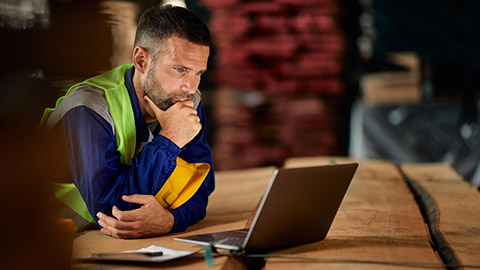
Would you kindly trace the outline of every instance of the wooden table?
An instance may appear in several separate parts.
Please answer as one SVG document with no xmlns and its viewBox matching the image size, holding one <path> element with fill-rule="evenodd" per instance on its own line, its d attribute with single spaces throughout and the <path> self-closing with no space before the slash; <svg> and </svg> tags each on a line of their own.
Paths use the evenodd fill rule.
<svg viewBox="0 0 480 270">
<path fill-rule="evenodd" d="M 442 259 L 430 244 L 430 234 L 422 216 L 420 209 L 402 174 L 398 168 L 388 161 L 359 161 L 360 165 L 326 239 L 322 241 L 274 252 L 270 255 L 275 257 L 266 259 L 265 269 L 404 269 L 445 268 Z M 183 233 L 154 238 L 127 240 L 116 239 L 103 235 L 98 231 L 90 231 L 75 239 L 73 257 L 84 257 L 93 253 L 122 251 L 157 245 L 180 250 L 197 250 L 198 246 L 173 240 L 176 236 L 243 228 L 257 205 L 270 179 L 273 167 L 246 170 L 218 172 L 216 178 L 216 190 L 212 196 L 207 211 L 206 219 L 191 227 Z M 472 269 L 480 266 L 480 217 L 479 213 L 480 196 L 477 190 L 472 188 L 448 166 L 443 164 L 406 164 L 401 167 L 404 174 L 424 187 L 436 202 L 437 209 L 441 214 L 439 218 L 439 229 L 461 265 L 470 265 Z M 246 266 L 240 260 L 230 257 L 216 257 L 214 267 L 208 267 L 201 257 L 165 263 L 157 266 L 179 269 L 241 269 Z M 318 157 L 289 159 L 285 164 L 286 167 L 295 167 L 352 162 L 345 158 Z M 129 269 L 151 267 L 143 265 L 124 265 L 102 264 L 102 268 L 111 269 L 116 268 Z M 88 263 L 73 263 L 72 269 L 98 268 L 98 264 Z"/>
</svg>

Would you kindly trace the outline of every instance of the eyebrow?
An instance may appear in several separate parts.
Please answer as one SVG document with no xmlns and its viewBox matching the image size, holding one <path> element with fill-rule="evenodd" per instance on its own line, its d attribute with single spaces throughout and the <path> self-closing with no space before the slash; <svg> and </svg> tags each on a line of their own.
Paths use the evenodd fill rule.
<svg viewBox="0 0 480 270">
<path fill-rule="evenodd" d="M 208 70 L 204 69 L 206 70 L 202 70 L 198 72 L 196 73 L 198 74 L 203 74 Z"/>
</svg>

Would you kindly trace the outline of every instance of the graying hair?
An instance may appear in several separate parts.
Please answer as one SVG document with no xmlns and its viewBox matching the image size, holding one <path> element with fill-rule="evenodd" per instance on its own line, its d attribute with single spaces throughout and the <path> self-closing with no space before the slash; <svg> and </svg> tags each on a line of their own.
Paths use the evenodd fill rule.
<svg viewBox="0 0 480 270">
<path fill-rule="evenodd" d="M 154 58 L 156 57 L 159 47 L 158 45 L 172 36 L 176 36 L 198 45 L 211 46 L 211 36 L 208 28 L 202 20 L 190 11 L 182 7 L 167 5 L 165 6 L 155 5 L 145 11 L 140 18 L 136 33 L 134 46 L 140 46 L 152 53 Z"/>
</svg>

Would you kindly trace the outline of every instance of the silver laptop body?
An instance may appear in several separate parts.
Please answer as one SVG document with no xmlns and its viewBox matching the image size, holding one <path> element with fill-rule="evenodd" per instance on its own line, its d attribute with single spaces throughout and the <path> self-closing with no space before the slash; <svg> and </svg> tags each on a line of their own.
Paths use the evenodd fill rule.
<svg viewBox="0 0 480 270">
<path fill-rule="evenodd" d="M 243 250 L 249 253 L 265 251 L 318 241 L 323 240 L 326 236 L 357 168 L 359 164 L 353 163 L 351 164 L 329 165 L 312 167 L 294 168 L 283 168 L 275 170 L 250 228 L 242 230 L 238 230 L 174 238 L 177 240 L 207 245 L 211 244 L 218 248 L 234 250 Z"/>
</svg>

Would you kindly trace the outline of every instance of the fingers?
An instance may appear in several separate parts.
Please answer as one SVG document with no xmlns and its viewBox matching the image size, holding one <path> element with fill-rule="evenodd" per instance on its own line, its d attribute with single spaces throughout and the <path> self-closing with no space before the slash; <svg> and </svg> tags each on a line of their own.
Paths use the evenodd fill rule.
<svg viewBox="0 0 480 270">
<path fill-rule="evenodd" d="M 185 101 L 176 102 L 182 105 L 187 107 L 194 108 L 194 102 L 191 100 L 183 100 Z"/>
<path fill-rule="evenodd" d="M 131 195 L 123 195 L 122 198 L 125 202 L 134 203 L 143 205 L 151 203 L 153 199 L 155 199 L 156 198 L 152 195 L 148 195 L 135 194 Z"/>
<path fill-rule="evenodd" d="M 117 238 L 123 239 L 134 238 L 138 238 L 142 236 L 138 231 L 130 230 L 117 229 L 113 227 L 103 227 L 100 231 L 106 235 L 108 235 Z"/>
<path fill-rule="evenodd" d="M 165 234 L 171 231 L 175 221 L 174 217 L 169 211 L 162 207 L 160 203 L 151 195 L 137 195 L 123 196 L 125 201 L 142 204 L 142 207 L 138 209 L 127 211 L 121 211 L 115 205 L 112 209 L 112 213 L 113 217 L 108 216 L 101 212 L 97 213 L 98 220 L 98 224 L 102 227 L 101 232 L 107 235 L 119 238 L 130 238 L 145 237 Z"/>
<path fill-rule="evenodd" d="M 197 111 L 193 106 L 193 101 L 189 100 L 181 101 L 176 103 L 166 111 L 162 116 L 157 118 L 162 128 L 160 134 L 169 139 L 181 148 L 193 139 L 200 131 L 202 127 L 200 119 L 198 116 Z"/>
<path fill-rule="evenodd" d="M 151 198 L 156 199 L 151 195 L 124 196 L 126 195 L 122 196 L 125 201 L 142 205 L 142 207 L 140 208 L 128 211 L 123 211 L 119 210 L 117 206 L 113 206 L 112 210 L 112 214 L 117 220 L 121 222 L 125 222 L 125 224 L 121 223 L 116 223 L 111 225 L 119 226 L 125 229 L 135 229 L 131 226 L 135 226 L 130 223 L 137 222 L 143 222 L 146 218 L 142 210 L 146 207 L 150 207 L 151 202 L 149 201 L 147 197 L 153 197 Z M 137 199 L 125 198 L 126 197 L 138 197 Z"/>
<path fill-rule="evenodd" d="M 118 229 L 136 229 L 136 225 L 135 222 L 146 220 L 142 211 L 145 207 L 150 207 L 152 200 L 156 200 L 154 196 L 148 195 L 135 194 L 130 196 L 124 195 L 122 197 L 123 200 L 130 203 L 141 204 L 142 208 L 132 210 L 128 211 L 123 211 L 119 210 L 117 206 L 113 206 L 112 210 L 112 214 L 115 218 L 108 216 L 100 212 L 96 214 L 99 219 L 99 224 L 103 227 L 105 225 L 110 227 L 114 227 Z"/>
<path fill-rule="evenodd" d="M 180 112 L 182 111 L 186 114 L 195 115 L 197 115 L 197 111 L 194 107 L 194 105 L 193 101 L 189 100 L 184 100 L 186 101 L 180 101 L 173 104 L 168 110 Z"/>
<path fill-rule="evenodd" d="M 188 99 L 189 100 L 185 100 L 179 101 L 173 104 L 172 107 L 176 105 L 179 106 L 183 106 L 187 107 L 194 108 L 194 103 L 192 100 Z M 144 98 L 150 106 L 154 111 L 159 111 L 164 112 L 146 95 L 144 95 Z"/>
<path fill-rule="evenodd" d="M 145 101 L 146 100 L 150 107 L 152 111 L 153 111 L 157 118 L 161 116 L 164 111 L 159 108 L 146 94 L 144 97 Z"/>
<path fill-rule="evenodd" d="M 146 95 L 144 95 L 144 99 L 148 102 L 146 103 L 149 103 L 149 105 L 154 107 L 158 109 L 158 108 L 150 98 Z"/>
<path fill-rule="evenodd" d="M 99 218 L 99 222 L 98 222 L 102 227 L 107 228 L 126 229 L 132 229 L 134 221 L 130 221 L 120 220 L 116 218 L 108 216 L 102 213 L 98 213 L 97 216 Z"/>
<path fill-rule="evenodd" d="M 144 96 L 143 96 L 146 101 L 150 104 L 154 104 L 153 103 L 149 97 L 145 94 Z"/>
<path fill-rule="evenodd" d="M 102 213 L 98 213 L 97 216 L 99 219 L 98 224 L 102 227 L 101 232 L 107 235 L 118 238 L 131 238 L 138 237 L 141 230 L 140 222 L 133 220 L 127 221 L 113 218 L 106 215 Z M 121 212 L 117 207 L 117 211 Z M 126 211 L 122 213 L 127 213 Z M 128 211 L 131 212 L 133 211 Z"/>
<path fill-rule="evenodd" d="M 117 220 L 125 222 L 132 222 L 138 219 L 139 219 L 139 213 L 135 212 L 138 209 L 130 211 L 123 211 L 119 210 L 115 205 L 112 209 L 112 215 L 117 218 Z"/>
<path fill-rule="evenodd" d="M 194 104 L 192 100 L 179 101 L 174 104 L 168 109 L 164 111 L 157 106 L 149 97 L 145 95 L 144 98 L 147 102 L 150 108 L 153 112 L 157 120 L 162 126 L 169 123 L 169 118 L 171 119 L 170 123 L 175 125 L 179 123 L 179 121 L 186 120 L 189 118 L 193 118 L 189 121 L 200 122 L 197 111 L 194 107 Z"/>
</svg>

